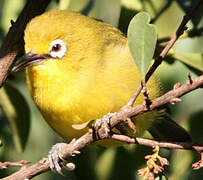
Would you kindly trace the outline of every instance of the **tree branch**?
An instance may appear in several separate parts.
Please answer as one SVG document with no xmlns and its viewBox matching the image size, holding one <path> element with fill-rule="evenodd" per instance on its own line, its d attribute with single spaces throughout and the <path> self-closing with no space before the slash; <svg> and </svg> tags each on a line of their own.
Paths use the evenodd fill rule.
<svg viewBox="0 0 203 180">
<path fill-rule="evenodd" d="M 15 23 L 11 20 L 11 26 L 7 35 L 4 41 L 0 50 L 0 88 L 6 79 L 8 75 L 9 69 L 12 64 L 17 56 L 23 54 L 24 50 L 24 39 L 23 41 L 24 31 L 26 25 L 32 18 L 44 12 L 44 11 L 51 0 L 28 0 L 28 1 L 25 6 Z"/>
<path fill-rule="evenodd" d="M 143 138 L 138 138 L 130 137 L 125 135 L 113 134 L 111 137 L 112 139 L 132 144 L 137 144 L 146 146 L 151 147 L 160 146 L 158 147 L 170 149 L 175 149 L 190 150 L 198 152 L 203 152 L 203 142 L 202 144 L 198 143 L 180 142 L 164 142 L 151 139 Z"/>
<path fill-rule="evenodd" d="M 138 105 L 134 107 L 128 106 L 124 106 L 116 115 L 111 118 L 111 127 L 113 127 L 117 124 L 120 123 L 125 119 L 129 117 L 136 116 L 145 112 L 154 110 L 155 109 L 168 103 L 174 102 L 173 101 L 173 100 L 182 96 L 185 94 L 190 92 L 198 88 L 202 87 L 203 81 L 203 75 L 202 75 L 193 80 L 192 84 L 190 84 L 189 80 L 187 83 L 181 86 L 181 85 L 168 92 L 161 96 L 151 101 L 151 105 L 150 103 L 149 107 L 146 107 L 145 103 Z"/>
</svg>

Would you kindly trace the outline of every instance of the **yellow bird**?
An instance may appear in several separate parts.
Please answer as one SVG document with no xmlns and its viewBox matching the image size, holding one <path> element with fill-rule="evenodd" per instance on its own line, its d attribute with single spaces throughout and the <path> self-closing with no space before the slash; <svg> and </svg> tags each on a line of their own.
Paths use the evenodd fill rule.
<svg viewBox="0 0 203 180">
<path fill-rule="evenodd" d="M 22 68 L 26 67 L 26 73 L 29 90 L 33 99 L 44 118 L 51 127 L 62 137 L 69 140 L 80 136 L 87 132 L 87 128 L 78 130 L 76 127 L 91 120 L 99 118 L 108 113 L 118 111 L 122 106 L 126 104 L 140 83 L 141 79 L 140 74 L 133 59 L 129 50 L 126 37 L 117 29 L 107 24 L 82 15 L 74 12 L 66 12 L 58 10 L 52 10 L 31 20 L 26 27 L 24 39 L 26 55 L 19 61 L 14 66 L 13 70 L 16 71 Z M 133 118 L 136 128 L 135 136 L 141 136 L 145 130 L 149 130 L 153 136 L 162 140 L 183 141 L 189 141 L 190 137 L 185 130 L 175 123 L 167 118 L 165 111 L 161 111 L 156 110 Z M 146 85 L 150 93 L 149 96 L 152 100 L 162 94 L 159 81 L 153 76 Z M 139 104 L 143 102 L 143 97 L 141 94 L 134 104 Z"/>
</svg>

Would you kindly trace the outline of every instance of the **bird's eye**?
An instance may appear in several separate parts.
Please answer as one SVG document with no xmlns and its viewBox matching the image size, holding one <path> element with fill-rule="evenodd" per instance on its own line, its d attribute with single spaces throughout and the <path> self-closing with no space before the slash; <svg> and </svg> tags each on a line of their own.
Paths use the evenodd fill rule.
<svg viewBox="0 0 203 180">
<path fill-rule="evenodd" d="M 55 39 L 57 40 L 52 41 L 49 48 L 50 54 L 53 58 L 62 58 L 65 54 L 67 50 L 66 45 L 66 44 L 63 40 L 59 39 Z"/>
<path fill-rule="evenodd" d="M 59 44 L 54 44 L 51 51 L 53 52 L 57 52 L 61 50 L 61 45 Z"/>
</svg>

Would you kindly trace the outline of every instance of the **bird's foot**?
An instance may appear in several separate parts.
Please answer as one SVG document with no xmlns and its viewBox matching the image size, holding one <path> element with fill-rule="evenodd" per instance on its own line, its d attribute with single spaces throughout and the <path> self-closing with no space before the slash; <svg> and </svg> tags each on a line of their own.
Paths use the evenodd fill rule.
<svg viewBox="0 0 203 180">
<path fill-rule="evenodd" d="M 61 169 L 62 164 L 61 162 L 65 161 L 61 152 L 64 147 L 68 145 L 65 143 L 58 143 L 54 145 L 49 152 L 48 158 L 50 165 L 50 167 L 51 171 L 56 172 L 60 173 L 58 174 L 65 175 L 62 172 L 62 167 Z"/>
<path fill-rule="evenodd" d="M 54 145 L 49 152 L 48 157 L 48 158 L 50 165 L 50 169 L 54 172 L 56 172 L 63 176 L 64 176 L 63 172 L 62 171 L 62 167 L 68 170 L 69 171 L 73 171 L 75 168 L 75 164 L 71 162 L 68 162 L 68 164 L 66 159 L 64 159 L 62 152 L 68 145 L 67 143 L 58 143 Z M 72 156 L 76 156 L 74 155 L 79 154 L 81 153 L 78 151 L 74 151 L 73 153 L 72 151 Z M 75 138 L 74 140 L 72 140 L 70 144 L 74 142 L 72 141 L 75 141 Z M 65 162 L 66 164 L 63 163 Z"/>
<path fill-rule="evenodd" d="M 104 118 L 97 119 L 94 125 L 94 129 L 96 133 L 97 138 L 101 138 L 108 137 L 110 132 L 110 120 L 115 113 L 108 113 L 108 114 L 103 117 Z M 102 131 L 100 134 L 99 130 L 102 129 Z"/>
</svg>

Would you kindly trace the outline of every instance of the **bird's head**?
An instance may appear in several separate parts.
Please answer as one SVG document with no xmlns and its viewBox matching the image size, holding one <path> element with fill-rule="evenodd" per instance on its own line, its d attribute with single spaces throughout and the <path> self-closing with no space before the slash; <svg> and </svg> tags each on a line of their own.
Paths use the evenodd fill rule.
<svg viewBox="0 0 203 180">
<path fill-rule="evenodd" d="M 25 43 L 25 50 L 26 54 L 18 61 L 14 65 L 12 70 L 17 71 L 25 67 L 33 67 L 42 66 L 51 64 L 57 66 L 64 66 L 69 65 L 69 67 L 73 66 L 78 68 L 83 65 L 88 64 L 100 58 L 96 57 L 101 50 L 102 38 L 100 38 L 99 32 L 103 30 L 100 22 L 84 16 L 77 13 L 60 11 L 61 10 L 52 10 L 41 15 L 36 17 L 29 22 L 26 28 L 24 37 Z"/>
</svg>

